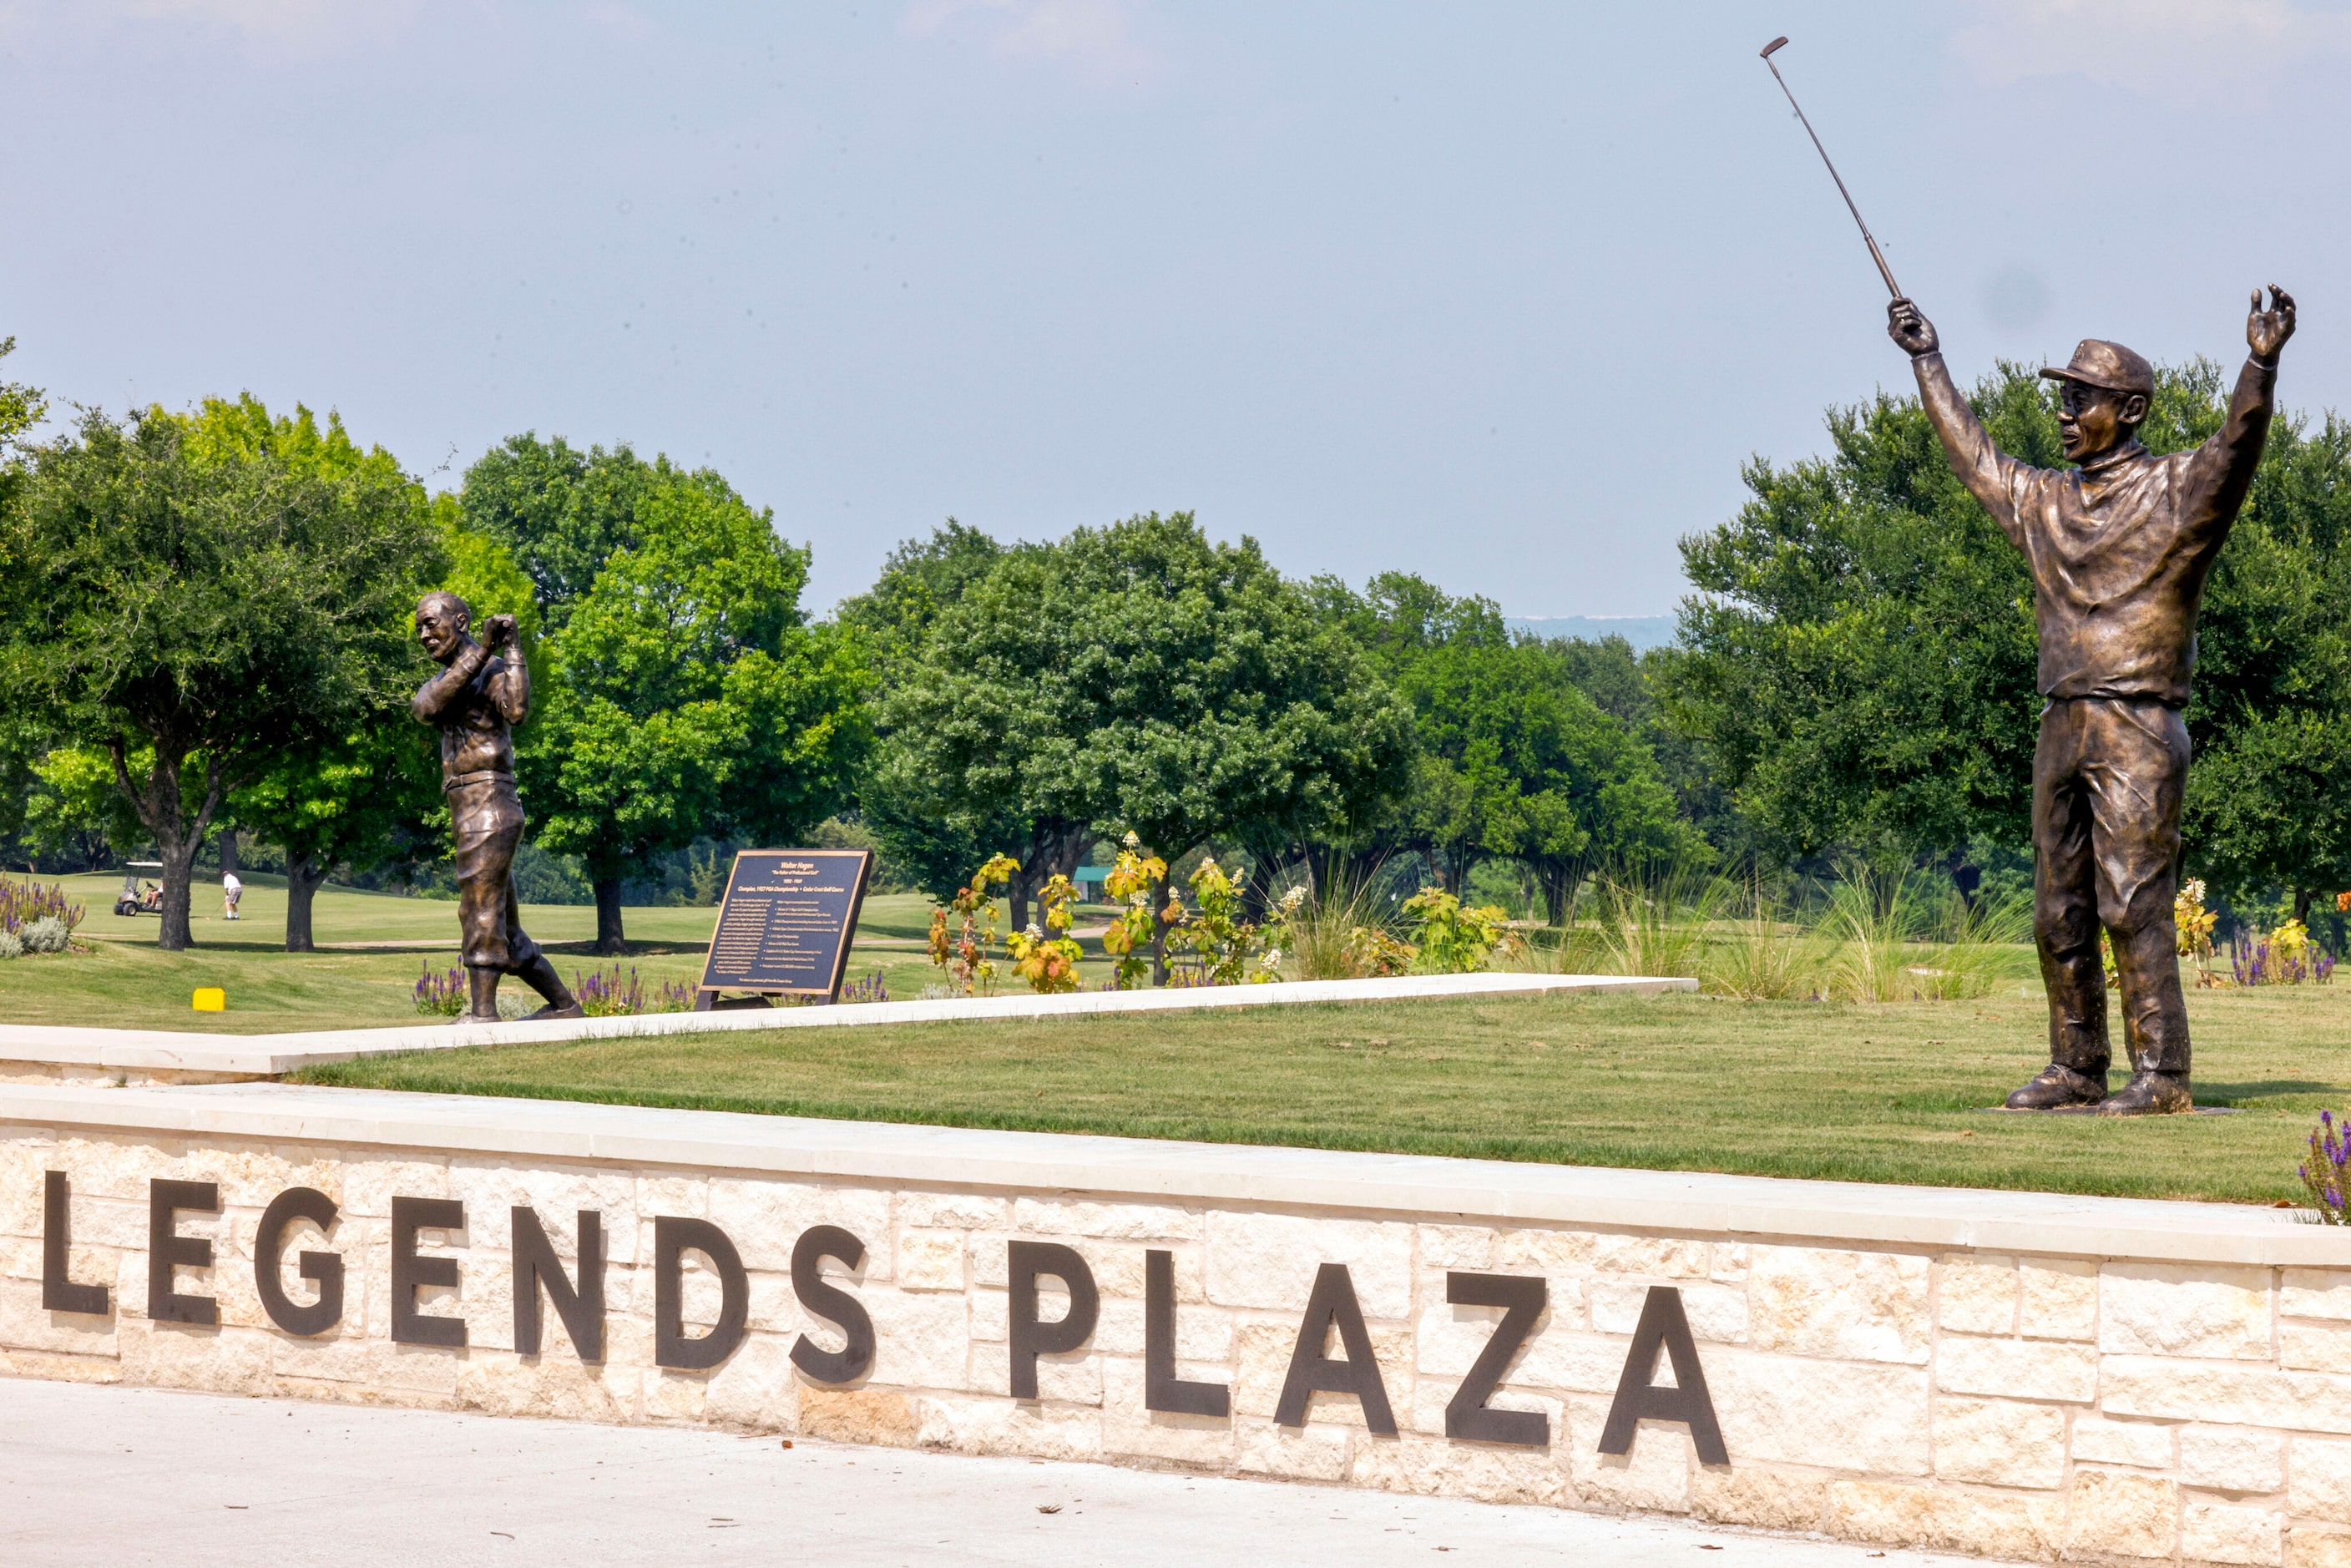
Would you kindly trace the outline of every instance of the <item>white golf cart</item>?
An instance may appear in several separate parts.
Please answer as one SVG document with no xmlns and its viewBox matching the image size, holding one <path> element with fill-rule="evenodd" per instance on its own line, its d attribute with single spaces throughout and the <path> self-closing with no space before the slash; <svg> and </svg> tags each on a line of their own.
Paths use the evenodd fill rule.
<svg viewBox="0 0 2351 1568">
<path fill-rule="evenodd" d="M 142 882 L 140 873 L 150 870 L 160 872 L 163 869 L 163 862 L 126 862 L 124 871 L 124 882 L 113 906 L 113 913 L 119 916 L 136 916 L 142 914 L 160 914 L 162 891 L 159 882 Z"/>
</svg>

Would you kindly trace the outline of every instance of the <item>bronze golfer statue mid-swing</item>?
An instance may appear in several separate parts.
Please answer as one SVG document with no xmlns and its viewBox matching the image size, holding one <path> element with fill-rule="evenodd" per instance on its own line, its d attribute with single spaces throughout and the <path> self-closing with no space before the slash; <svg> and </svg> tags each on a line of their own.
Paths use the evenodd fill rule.
<svg viewBox="0 0 2351 1568">
<path fill-rule="evenodd" d="M 419 643 L 443 669 L 417 691 L 411 706 L 413 717 L 440 729 L 444 793 L 453 821 L 464 967 L 469 981 L 468 1007 L 458 1021 L 496 1021 L 499 1017 L 496 994 L 501 975 L 515 974 L 539 994 L 546 1005 L 529 1017 L 580 1018 L 580 1005 L 520 925 L 511 868 L 526 821 L 515 787 L 511 727 L 524 719 L 529 702 L 529 679 L 519 651 L 515 616 L 491 615 L 478 642 L 470 636 L 471 611 L 456 594 L 438 591 L 424 596 L 414 615 Z"/>
<path fill-rule="evenodd" d="M 2117 343 L 2085 340 L 2066 366 L 2042 372 L 2061 382 L 2059 425 L 2070 471 L 2034 469 L 1998 451 L 1952 382 L 1932 326 L 1907 298 L 1890 302 L 1889 334 L 1912 358 L 1924 407 L 1957 474 L 2026 559 L 2034 582 L 2043 710 L 2033 766 L 2034 932 L 2051 1009 L 2051 1064 L 2006 1100 L 2011 1110 L 2091 1106 L 2122 1115 L 2191 1109 L 2189 1040 L 2178 966 L 2174 909 L 2181 805 L 2191 748 L 2182 719 L 2195 658 L 2195 624 L 2205 580 L 2251 486 L 2271 420 L 2278 354 L 2294 329 L 2294 302 L 2273 285 L 2266 311 L 2256 290 L 2246 332 L 2251 350 L 2220 430 L 2198 448 L 2157 458 L 2134 438 L 2156 388 L 2148 361 Z M 2100 925 L 2111 933 L 2132 1079 L 2111 1096 Z"/>
</svg>

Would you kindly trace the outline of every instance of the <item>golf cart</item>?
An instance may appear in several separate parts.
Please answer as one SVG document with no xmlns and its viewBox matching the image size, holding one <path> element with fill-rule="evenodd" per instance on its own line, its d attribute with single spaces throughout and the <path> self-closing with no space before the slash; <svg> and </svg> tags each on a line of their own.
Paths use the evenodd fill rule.
<svg viewBox="0 0 2351 1568">
<path fill-rule="evenodd" d="M 163 870 L 163 862 L 126 862 L 123 884 L 113 905 L 113 913 L 119 916 L 135 916 L 144 913 L 161 913 L 162 891 L 159 883 L 141 883 L 140 873 L 146 870 Z"/>
</svg>

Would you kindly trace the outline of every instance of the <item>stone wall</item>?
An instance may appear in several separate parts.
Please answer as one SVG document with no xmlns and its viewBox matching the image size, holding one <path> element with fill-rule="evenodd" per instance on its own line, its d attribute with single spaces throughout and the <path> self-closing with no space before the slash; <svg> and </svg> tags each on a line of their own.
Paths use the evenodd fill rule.
<svg viewBox="0 0 2351 1568">
<path fill-rule="evenodd" d="M 2351 1565 L 2351 1270 L 2312 1262 L 2313 1232 L 2275 1227 L 2300 1262 L 2155 1260 L 1993 1251 L 1938 1242 L 1802 1239 L 1807 1184 L 1750 1184 L 1788 1189 L 1786 1236 L 1309 1204 L 1180 1194 L 919 1180 L 337 1141 L 292 1113 L 284 1137 L 98 1127 L 90 1109 L 44 1123 L 32 1089 L 0 1099 L 0 1365 L 10 1375 L 619 1422 L 684 1422 L 951 1451 L 1091 1459 L 1596 1510 L 1647 1510 L 1746 1525 L 2019 1559 Z M 702 1372 L 654 1365 L 653 1231 L 659 1216 L 710 1221 L 738 1249 L 747 1286 L 746 1333 L 722 1364 Z M 1645 1420 L 1626 1456 L 1598 1451 L 1637 1321 L 1656 1286 L 1677 1291 L 1730 1462 L 1701 1465 L 1685 1425 Z M 550 1307 L 539 1355 L 515 1353 L 511 1211 L 530 1208 L 572 1275 L 580 1212 L 601 1217 L 607 1334 L 601 1364 L 585 1364 Z M 1447 1437 L 1446 1408 L 1504 1314 L 1447 1301 L 1453 1272 L 1541 1278 L 1548 1303 L 1490 1404 L 1548 1416 L 1547 1445 L 1517 1447 Z M 1314 1393 L 1301 1425 L 1274 1419 L 1320 1269 L 1344 1265 L 1397 1431 L 1376 1434 L 1354 1395 Z M 1081 1348 L 1038 1358 L 1038 1399 L 1011 1397 L 1009 1242 L 1061 1243 L 1082 1258 L 1100 1296 L 1096 1327 Z M 840 1227 L 864 1244 L 861 1267 L 822 1266 L 872 1319 L 872 1368 L 846 1386 L 820 1384 L 792 1364 L 794 1343 L 841 1350 L 839 1323 L 803 1307 L 792 1281 L 794 1245 L 817 1225 Z M 342 1321 L 314 1338 L 275 1326 L 256 1288 L 254 1239 L 266 1206 L 296 1186 L 323 1193 L 339 1212 L 329 1230 L 298 1220 L 284 1235 L 278 1285 L 297 1303 L 319 1292 L 298 1270 L 306 1249 L 341 1258 Z M 462 1348 L 393 1340 L 392 1199 L 459 1202 L 463 1228 L 421 1231 L 418 1256 L 454 1260 L 458 1283 L 414 1289 L 417 1310 L 464 1322 Z M 1228 1417 L 1145 1409 L 1146 1254 L 1170 1256 L 1176 1375 L 1230 1388 Z M 171 1270 L 163 1289 L 216 1301 L 216 1326 L 151 1318 L 151 1242 L 160 1233 L 209 1241 L 211 1265 Z M 103 1313 L 43 1307 L 48 1172 L 65 1173 L 71 1230 L 63 1279 L 109 1291 Z M 707 1257 L 685 1252 L 682 1320 L 696 1334 L 719 1322 L 723 1290 Z M 155 1180 L 215 1184 L 220 1209 L 155 1217 Z M 173 1104 L 215 1090 L 111 1091 L 114 1103 Z M 1050 1274 L 1040 1282 L 1040 1322 L 1065 1316 L 1070 1296 Z M 1184 1145 L 1145 1145 L 1167 1170 L 1152 1184 L 1180 1186 Z M 1036 1139 L 1038 1135 L 932 1133 L 933 1140 Z M 2222 1211 L 2234 1234 L 2272 1219 Z"/>
</svg>

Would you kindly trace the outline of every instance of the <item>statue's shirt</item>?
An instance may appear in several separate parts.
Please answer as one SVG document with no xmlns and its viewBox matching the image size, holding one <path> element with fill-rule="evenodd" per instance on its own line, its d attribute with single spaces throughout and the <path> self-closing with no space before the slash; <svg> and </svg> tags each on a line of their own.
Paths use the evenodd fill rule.
<svg viewBox="0 0 2351 1568">
<path fill-rule="evenodd" d="M 2247 361 L 2222 428 L 2198 448 L 2158 458 L 2133 440 L 2074 470 L 2032 468 L 1998 451 L 1953 383 L 1938 352 L 1914 360 L 1925 408 L 1958 475 L 2027 559 L 2035 587 L 2039 690 L 2048 698 L 2112 697 L 2185 706 L 2195 661 L 2194 628 L 2205 581 L 2251 485 L 2270 422 L 2275 367 Z"/>
<path fill-rule="evenodd" d="M 411 707 L 416 718 L 439 727 L 445 788 L 479 773 L 512 774 L 514 766 L 510 727 L 527 710 L 528 690 L 526 672 L 469 642 L 455 661 L 418 690 Z"/>
</svg>

